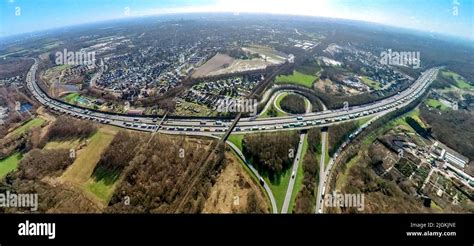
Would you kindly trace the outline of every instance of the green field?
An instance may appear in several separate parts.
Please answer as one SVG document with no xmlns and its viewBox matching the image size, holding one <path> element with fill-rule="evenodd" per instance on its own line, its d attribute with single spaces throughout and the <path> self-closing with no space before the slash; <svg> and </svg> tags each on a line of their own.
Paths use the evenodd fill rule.
<svg viewBox="0 0 474 246">
<path fill-rule="evenodd" d="M 324 168 L 326 168 L 329 162 L 331 157 L 330 158 L 329 151 L 329 136 L 328 134 L 328 138 L 326 142 L 325 153 L 324 152 L 325 157 Z M 319 166 L 319 161 L 318 164 Z"/>
<path fill-rule="evenodd" d="M 68 103 L 73 104 L 75 104 L 77 100 L 80 96 L 80 94 L 78 93 L 70 93 L 63 97 L 63 100 Z"/>
<path fill-rule="evenodd" d="M 240 151 L 243 151 L 242 142 L 245 135 L 243 134 L 233 134 L 229 136 L 228 140 L 232 143 L 239 148 Z"/>
<path fill-rule="evenodd" d="M 32 129 L 30 128 L 37 127 L 41 127 L 45 122 L 45 120 L 41 118 L 35 118 L 31 120 L 30 120 L 19 127 L 9 134 L 10 136 L 20 135 Z"/>
<path fill-rule="evenodd" d="M 287 115 L 279 110 L 275 109 L 275 108 L 272 104 L 268 109 L 259 116 L 259 118 L 264 118 L 277 117 L 284 116 Z M 274 110 L 276 112 L 276 116 L 274 116 L 270 115 L 271 110 Z"/>
<path fill-rule="evenodd" d="M 317 78 L 316 76 L 306 74 L 298 72 L 299 71 L 294 70 L 292 75 L 287 76 L 283 75 L 277 77 L 276 79 L 276 83 L 279 84 L 294 84 L 304 86 L 312 89 L 313 83 Z"/>
<path fill-rule="evenodd" d="M 372 80 L 365 76 L 364 76 L 362 77 L 361 78 L 361 82 L 365 84 L 374 90 L 380 90 L 381 88 L 381 87 L 380 83 Z"/>
<path fill-rule="evenodd" d="M 370 145 L 376 138 L 377 136 L 386 132 L 392 128 L 397 127 L 395 126 L 400 126 L 409 131 L 415 133 L 415 130 L 407 123 L 405 119 L 406 117 L 410 117 L 416 120 L 422 127 L 426 128 L 426 126 L 422 121 L 419 116 L 420 112 L 418 108 L 416 108 L 408 112 L 397 118 L 392 120 L 385 125 L 376 129 L 373 132 L 363 139 L 362 143 L 362 147 L 366 147 Z"/>
<path fill-rule="evenodd" d="M 285 92 L 280 94 L 275 98 L 277 100 L 274 102 L 268 102 L 271 103 L 270 107 L 258 118 L 267 118 L 271 117 L 270 115 L 270 111 L 274 109 L 276 113 L 276 117 L 281 117 L 289 115 L 283 111 L 280 107 L 280 103 L 284 97 L 288 95 L 289 94 Z M 277 106 L 277 108 L 275 108 L 274 104 L 278 105 Z"/>
<path fill-rule="evenodd" d="M 116 182 L 119 177 L 120 173 L 114 172 L 109 171 L 104 169 L 98 168 L 84 186 L 86 190 L 92 193 L 105 203 L 108 203 L 112 196 L 116 185 Z"/>
<path fill-rule="evenodd" d="M 16 153 L 2 160 L 0 160 L 0 179 L 3 179 L 6 175 L 12 171 L 16 170 L 17 167 L 19 163 L 22 158 L 22 154 L 20 153 Z"/>
<path fill-rule="evenodd" d="M 432 108 L 436 108 L 441 110 L 445 110 L 449 109 L 449 107 L 445 105 L 441 102 L 435 99 L 427 99 L 425 102 L 426 105 Z"/>
<path fill-rule="evenodd" d="M 262 175 L 272 191 L 275 198 L 278 210 L 280 212 L 283 205 L 287 190 L 289 181 L 291 176 L 291 168 L 290 168 L 284 172 L 280 177 L 279 182 L 271 182 L 269 178 Z"/>
<path fill-rule="evenodd" d="M 365 117 L 356 121 L 355 123 L 356 123 L 358 127 L 360 127 L 364 125 L 366 123 L 374 117 L 372 116 L 368 117 Z"/>
<path fill-rule="evenodd" d="M 112 141 L 115 135 L 115 133 L 101 129 L 88 139 L 88 143 L 86 147 L 77 152 L 77 157 L 72 165 L 65 171 L 61 177 L 63 180 L 68 181 L 75 184 L 82 184 L 88 181 L 91 176 L 96 165 L 100 159 L 102 154 Z"/>
<path fill-rule="evenodd" d="M 293 191 L 288 210 L 288 213 L 292 213 L 293 210 L 295 205 L 296 198 L 301 189 L 303 184 L 304 174 L 303 166 L 304 158 L 308 149 L 308 136 L 306 135 L 303 146 L 302 153 L 301 157 L 299 161 L 299 165 L 297 171 L 295 179 L 295 184 L 293 188 Z"/>
<path fill-rule="evenodd" d="M 474 88 L 474 86 L 468 83 L 463 77 L 458 74 L 451 71 L 444 71 L 443 70 L 442 75 L 446 77 L 451 77 L 456 83 L 456 85 L 454 85 L 460 89 L 473 90 Z"/>
<path fill-rule="evenodd" d="M 281 101 L 289 94 L 285 92 L 286 93 L 281 93 L 276 99 L 275 104 L 277 108 L 276 109 L 277 113 L 277 117 L 283 116 L 287 116 L 288 114 L 281 109 Z"/>
<path fill-rule="evenodd" d="M 286 92 L 285 92 L 277 96 L 275 104 L 278 106 L 280 106 L 280 103 L 284 97 L 285 97 L 289 94 Z"/>
<path fill-rule="evenodd" d="M 74 149 L 78 147 L 80 145 L 81 141 L 80 139 L 76 139 L 74 140 L 56 141 L 52 141 L 48 142 L 44 148 L 45 149 Z"/>
</svg>

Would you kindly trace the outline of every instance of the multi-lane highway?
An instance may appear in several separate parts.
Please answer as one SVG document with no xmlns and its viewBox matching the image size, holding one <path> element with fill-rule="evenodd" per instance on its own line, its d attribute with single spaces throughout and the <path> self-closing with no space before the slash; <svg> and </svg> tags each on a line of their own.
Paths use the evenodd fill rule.
<svg viewBox="0 0 474 246">
<path fill-rule="evenodd" d="M 408 104 L 417 97 L 422 94 L 429 84 L 435 77 L 439 68 L 433 68 L 426 71 L 407 89 L 394 96 L 373 103 L 336 110 L 328 110 L 323 112 L 309 113 L 299 116 L 291 116 L 260 119 L 253 117 L 241 118 L 235 128 L 234 132 L 245 133 L 254 132 L 290 130 L 326 126 L 343 122 L 386 113 Z M 80 108 L 51 98 L 37 85 L 35 78 L 38 62 L 35 58 L 35 62 L 32 66 L 27 76 L 27 86 L 30 91 L 37 100 L 46 107 L 58 112 L 82 119 L 89 120 L 131 129 L 152 132 L 157 130 L 157 122 L 161 120 L 155 117 L 149 116 L 120 115 L 110 114 L 89 109 Z M 159 132 L 173 134 L 198 135 L 223 134 L 232 124 L 232 120 L 206 119 L 180 119 L 167 117 L 169 118 L 163 120 Z"/>
<path fill-rule="evenodd" d="M 439 68 L 432 68 L 425 71 L 410 87 L 394 96 L 368 104 L 335 110 L 324 110 L 323 112 L 309 113 L 297 116 L 290 116 L 259 119 L 255 117 L 241 118 L 236 124 L 234 131 L 240 134 L 244 133 L 310 129 L 314 127 L 322 127 L 372 116 L 378 117 L 407 105 L 424 93 L 432 81 L 436 78 Z M 78 118 L 135 130 L 173 134 L 211 136 L 222 135 L 231 127 L 232 121 L 219 119 L 189 119 L 165 117 L 159 118 L 149 116 L 119 115 L 82 108 L 50 98 L 36 83 L 36 76 L 38 61 L 34 58 L 35 62 L 31 67 L 26 77 L 27 87 L 37 101 L 51 110 Z M 319 186 L 323 190 L 318 192 L 318 205 L 316 211 L 321 212 L 323 206 L 322 201 L 324 193 L 324 188 L 332 166 L 330 162 L 326 170 L 319 170 L 324 175 Z M 269 195 L 272 204 L 273 212 L 276 212 L 276 205 L 274 197 L 268 186 L 263 180 L 263 185 Z M 298 166 L 294 164 L 293 170 L 295 173 Z M 287 194 L 291 196 L 292 185 Z M 266 104 L 271 104 L 274 100 L 269 100 Z M 288 199 L 285 208 L 290 203 Z M 258 178 L 258 172 L 254 171 Z M 260 177 L 261 184 L 263 179 Z"/>
</svg>

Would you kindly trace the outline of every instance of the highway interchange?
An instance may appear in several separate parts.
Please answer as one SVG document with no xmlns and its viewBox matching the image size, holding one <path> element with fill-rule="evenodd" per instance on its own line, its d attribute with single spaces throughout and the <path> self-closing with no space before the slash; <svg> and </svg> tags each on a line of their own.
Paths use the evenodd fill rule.
<svg viewBox="0 0 474 246">
<path fill-rule="evenodd" d="M 432 68 L 425 71 L 410 87 L 394 96 L 368 104 L 333 110 L 325 110 L 321 112 L 310 113 L 294 116 L 263 118 L 252 117 L 240 118 L 231 134 L 239 134 L 261 132 L 268 132 L 309 129 L 316 127 L 323 127 L 373 116 L 378 117 L 407 105 L 424 93 L 432 81 L 436 78 L 439 68 Z M 214 137 L 224 134 L 232 124 L 232 120 L 217 119 L 193 119 L 165 117 L 159 118 L 150 116 L 120 115 L 110 114 L 89 109 L 81 108 L 50 98 L 36 83 L 36 76 L 38 61 L 34 63 L 28 72 L 26 80 L 28 89 L 38 102 L 51 110 L 78 118 L 116 126 L 133 130 L 164 133 Z M 318 191 L 316 212 L 322 213 L 322 203 L 325 189 L 333 163 L 332 159 L 326 169 L 321 169 L 321 174 L 323 178 L 320 182 Z M 259 179 L 270 198 L 273 212 L 277 211 L 274 197 L 269 187 L 255 169 L 250 165 L 252 171 Z M 287 212 L 295 178 L 291 178 L 289 183 L 293 182 L 286 195 L 283 212 Z M 302 141 L 300 141 L 297 153 L 301 154 Z M 238 151 L 239 157 L 245 161 L 245 157 Z M 292 171 L 296 172 L 298 165 L 293 165 Z M 266 104 L 271 104 L 274 100 L 269 100 Z M 231 146 L 234 150 L 238 150 L 235 146 Z M 323 159 L 320 164 L 324 167 Z M 301 139 L 306 138 L 302 134 Z"/>
<path fill-rule="evenodd" d="M 393 109 L 401 107 L 408 104 L 421 94 L 432 80 L 438 69 L 432 68 L 427 71 L 407 89 L 394 96 L 372 103 L 359 106 L 347 107 L 346 109 L 330 110 L 313 113 L 308 113 L 298 116 L 291 116 L 267 118 L 261 119 L 253 117 L 241 118 L 234 131 L 244 133 L 268 131 L 275 131 L 301 129 L 307 129 L 315 127 L 327 126 L 347 121 L 351 121 L 366 117 L 387 113 Z M 45 93 L 40 88 L 36 83 L 35 76 L 37 68 L 37 59 L 27 75 L 27 86 L 30 91 L 37 100 L 46 107 L 58 112 L 70 115 L 79 118 L 117 126 L 125 128 L 152 132 L 157 130 L 157 123 L 162 119 L 150 116 L 120 115 L 110 114 L 89 109 L 80 108 L 69 104 L 52 99 Z M 162 124 L 158 131 L 165 133 L 179 133 L 187 135 L 202 135 L 197 132 L 222 134 L 231 124 L 232 120 L 206 119 L 177 119 L 169 117 L 164 119 Z"/>
</svg>

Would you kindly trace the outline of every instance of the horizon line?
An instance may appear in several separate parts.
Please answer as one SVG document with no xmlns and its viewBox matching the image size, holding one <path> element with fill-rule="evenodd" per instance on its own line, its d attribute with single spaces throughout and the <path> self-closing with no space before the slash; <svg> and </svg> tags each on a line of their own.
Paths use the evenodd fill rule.
<svg viewBox="0 0 474 246">
<path fill-rule="evenodd" d="M 329 16 L 286 13 L 255 12 L 248 12 L 244 11 L 242 12 L 220 11 L 194 11 L 182 12 L 178 11 L 176 12 L 172 12 L 136 15 L 130 16 L 118 17 L 100 20 L 70 24 L 56 27 L 52 27 L 6 35 L 0 35 L 0 39 L 5 39 L 12 38 L 16 36 L 22 36 L 30 34 L 38 34 L 61 29 L 78 27 L 87 25 L 104 23 L 112 21 L 119 21 L 153 17 L 168 16 L 176 15 L 207 14 L 227 14 L 235 16 L 238 16 L 242 14 L 247 15 L 260 15 L 283 16 L 288 16 L 312 18 L 332 19 L 333 20 L 350 21 L 362 23 L 382 26 L 409 31 L 413 31 L 426 34 L 434 34 L 452 38 L 460 39 L 462 41 L 469 41 L 474 42 L 474 36 L 469 37 L 436 31 L 429 31 L 411 27 L 407 27 L 372 21 Z"/>
</svg>

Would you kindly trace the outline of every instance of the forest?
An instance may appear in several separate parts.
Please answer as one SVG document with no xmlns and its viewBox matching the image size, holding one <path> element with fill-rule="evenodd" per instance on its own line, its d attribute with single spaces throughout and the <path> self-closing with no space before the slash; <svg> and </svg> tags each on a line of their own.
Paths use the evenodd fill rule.
<svg viewBox="0 0 474 246">
<path fill-rule="evenodd" d="M 272 179 L 276 179 L 286 170 L 291 166 L 293 159 L 296 154 L 297 147 L 299 140 L 298 134 L 295 132 L 279 132 L 277 133 L 271 133 L 249 134 L 244 137 L 243 142 L 243 152 L 248 159 L 260 172 L 265 173 Z"/>
<path fill-rule="evenodd" d="M 123 162 L 112 168 L 123 168 L 122 175 L 123 179 L 113 196 L 106 211 L 110 213 L 197 213 L 202 211 L 204 203 L 209 196 L 209 192 L 226 161 L 223 154 L 223 146 L 214 141 L 200 140 L 204 143 L 191 142 L 182 137 L 174 138 L 162 135 L 156 135 L 135 148 L 134 155 L 128 163 Z M 131 155 L 125 151 L 115 152 L 113 150 L 122 145 L 115 141 L 105 155 L 116 154 L 118 158 L 130 159 Z M 126 141 L 136 142 L 137 138 L 123 135 L 119 136 L 121 142 Z M 127 205 L 123 202 L 123 196 L 128 196 L 131 204 Z M 110 167 L 113 163 L 107 164 L 101 160 L 101 166 Z M 130 146 L 134 143 L 127 143 L 121 146 Z"/>
<path fill-rule="evenodd" d="M 449 147 L 468 157 L 470 160 L 474 160 L 474 148 L 473 144 L 470 144 L 474 138 L 474 118 L 471 113 L 459 110 L 459 111 L 452 110 L 444 111 L 440 114 L 439 110 L 431 109 L 424 105 L 420 105 L 420 117 L 431 126 L 431 135 Z"/>
<path fill-rule="evenodd" d="M 292 114 L 300 114 L 305 113 L 306 110 L 305 101 L 301 96 L 292 94 L 289 94 L 282 99 L 280 103 L 281 108 L 286 112 L 288 112 Z"/>
<path fill-rule="evenodd" d="M 88 121 L 81 121 L 65 116 L 59 116 L 55 122 L 51 126 L 47 134 L 47 140 L 69 139 L 80 138 L 85 138 L 93 134 L 98 128 L 92 123 Z"/>
</svg>

